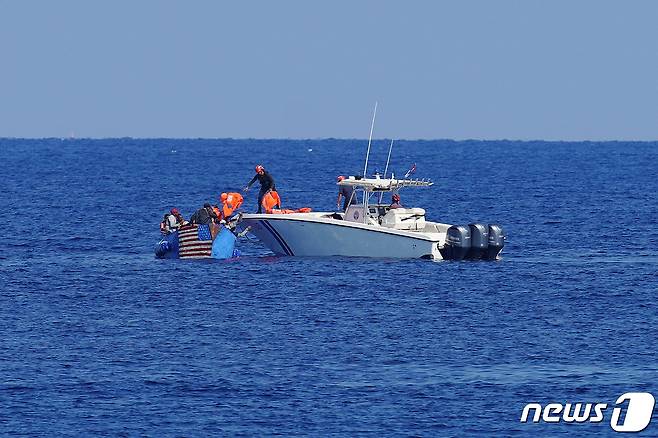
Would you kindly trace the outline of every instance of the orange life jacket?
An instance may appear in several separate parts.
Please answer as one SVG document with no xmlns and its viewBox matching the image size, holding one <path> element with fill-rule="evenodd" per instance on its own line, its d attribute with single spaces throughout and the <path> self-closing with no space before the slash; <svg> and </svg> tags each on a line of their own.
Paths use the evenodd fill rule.
<svg viewBox="0 0 658 438">
<path fill-rule="evenodd" d="M 272 213 L 275 206 L 281 207 L 281 201 L 279 196 L 276 191 L 270 191 L 265 194 L 262 201 L 262 205 L 264 208 L 266 213 Z"/>
<path fill-rule="evenodd" d="M 229 192 L 227 196 L 226 200 L 222 202 L 223 206 L 222 207 L 224 219 L 229 216 L 242 205 L 243 201 L 243 196 L 239 193 L 233 192 Z"/>
<path fill-rule="evenodd" d="M 311 212 L 311 208 L 307 207 L 303 207 L 305 208 L 300 208 L 295 210 L 291 209 L 275 209 L 273 208 L 270 212 L 270 213 L 275 214 L 283 214 L 302 213 L 306 213 Z"/>
</svg>

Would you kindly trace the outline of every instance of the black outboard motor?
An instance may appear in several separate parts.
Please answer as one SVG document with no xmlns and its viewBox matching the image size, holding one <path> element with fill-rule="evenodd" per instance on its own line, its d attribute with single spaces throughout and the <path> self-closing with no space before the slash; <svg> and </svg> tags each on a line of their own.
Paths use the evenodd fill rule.
<svg viewBox="0 0 658 438">
<path fill-rule="evenodd" d="M 503 229 L 500 225 L 494 224 L 489 224 L 488 249 L 487 247 L 486 258 L 488 260 L 495 260 L 504 247 L 506 237 Z"/>
<path fill-rule="evenodd" d="M 471 235 L 469 227 L 461 225 L 452 225 L 447 231 L 445 245 L 440 251 L 444 260 L 462 260 L 469 253 L 471 246 Z"/>
<path fill-rule="evenodd" d="M 473 223 L 469 225 L 471 234 L 471 248 L 467 255 L 467 258 L 477 260 L 482 259 L 486 255 L 488 248 L 488 226 L 483 224 Z"/>
</svg>

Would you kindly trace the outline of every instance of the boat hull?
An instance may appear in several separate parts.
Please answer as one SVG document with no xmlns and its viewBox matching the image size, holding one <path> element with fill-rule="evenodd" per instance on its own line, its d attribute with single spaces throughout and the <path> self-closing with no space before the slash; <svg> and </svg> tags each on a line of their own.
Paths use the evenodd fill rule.
<svg viewBox="0 0 658 438">
<path fill-rule="evenodd" d="M 437 233 L 430 234 L 397 230 L 380 227 L 374 228 L 368 225 L 340 220 L 312 217 L 301 214 L 277 215 L 246 214 L 242 219 L 241 228 L 250 227 L 250 232 L 257 236 L 262 242 L 276 254 L 294 256 L 345 256 L 391 258 L 421 258 L 440 259 L 439 245 L 443 242 L 441 236 Z"/>
</svg>

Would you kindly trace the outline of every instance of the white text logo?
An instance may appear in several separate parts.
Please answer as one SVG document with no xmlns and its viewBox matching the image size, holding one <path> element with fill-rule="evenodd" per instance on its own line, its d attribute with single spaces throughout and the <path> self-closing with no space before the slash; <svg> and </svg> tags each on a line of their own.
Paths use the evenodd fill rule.
<svg viewBox="0 0 658 438">
<path fill-rule="evenodd" d="M 586 422 L 597 423 L 604 420 L 608 404 L 604 403 L 550 403 L 544 406 L 538 403 L 529 403 L 523 409 L 520 422 L 525 423 L 530 419 L 534 424 L 543 421 L 549 423 L 582 423 Z M 653 395 L 649 393 L 625 393 L 617 399 L 611 415 L 610 424 L 613 430 L 619 432 L 638 432 L 644 430 L 650 423 L 655 403 Z M 622 412 L 625 414 L 622 420 Z M 627 407 L 623 406 L 627 402 Z"/>
</svg>

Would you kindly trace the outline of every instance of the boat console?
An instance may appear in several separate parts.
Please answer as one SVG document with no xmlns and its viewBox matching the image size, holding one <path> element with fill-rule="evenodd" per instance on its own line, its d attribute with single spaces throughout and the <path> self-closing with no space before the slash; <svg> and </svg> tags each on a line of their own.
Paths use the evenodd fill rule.
<svg viewBox="0 0 658 438">
<path fill-rule="evenodd" d="M 396 209 L 389 209 L 387 213 L 382 218 L 381 225 L 385 227 L 401 230 L 413 230 L 415 231 L 424 229 L 426 224 L 425 217 L 425 210 L 421 208 L 400 208 Z"/>
<path fill-rule="evenodd" d="M 350 205 L 346 211 L 344 215 L 344 220 L 349 222 L 364 223 L 373 225 L 378 223 L 378 217 L 377 210 L 374 205 L 369 207 L 364 220 L 364 209 L 363 205 Z"/>
<path fill-rule="evenodd" d="M 425 210 L 421 208 L 406 208 L 390 209 L 388 205 L 373 204 L 375 205 L 369 205 L 366 219 L 364 221 L 364 209 L 362 205 L 350 205 L 344 216 L 344 220 L 359 223 L 365 223 L 373 225 L 380 225 L 384 227 L 400 230 L 410 230 L 417 231 L 422 230 L 426 227 L 425 214 Z"/>
</svg>

